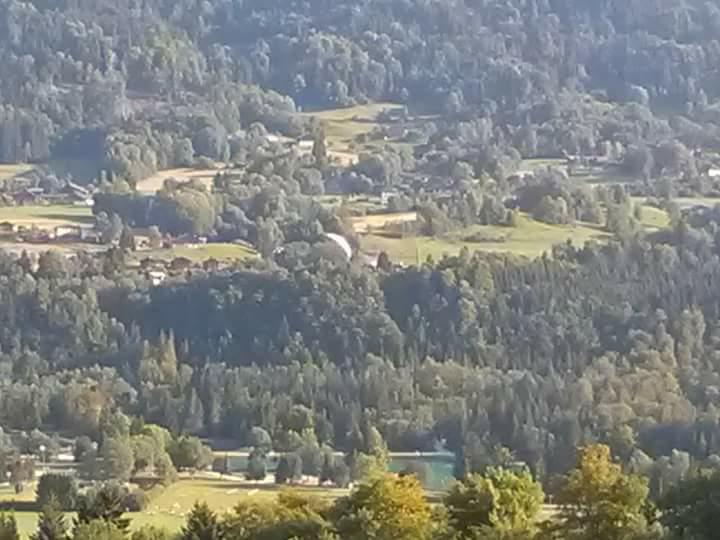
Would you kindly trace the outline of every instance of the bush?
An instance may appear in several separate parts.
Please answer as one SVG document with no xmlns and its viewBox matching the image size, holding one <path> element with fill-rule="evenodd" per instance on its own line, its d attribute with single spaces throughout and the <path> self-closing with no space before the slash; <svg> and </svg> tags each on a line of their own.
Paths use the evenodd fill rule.
<svg viewBox="0 0 720 540">
<path fill-rule="evenodd" d="M 42 507 L 48 504 L 54 499 L 59 508 L 65 511 L 69 511 L 74 509 L 77 498 L 78 492 L 77 484 L 73 478 L 64 474 L 59 474 L 52 473 L 44 474 L 39 480 L 36 492 L 37 494 L 36 499 L 39 506 Z"/>
<path fill-rule="evenodd" d="M 255 449 L 250 455 L 245 476 L 249 480 L 264 480 L 267 473 L 266 458 L 265 453 L 261 450 Z"/>
<path fill-rule="evenodd" d="M 125 540 L 125 533 L 122 529 L 112 522 L 101 519 L 96 519 L 85 523 L 81 523 L 76 526 L 73 536 L 74 540 Z"/>
<path fill-rule="evenodd" d="M 172 540 L 176 537 L 172 533 L 165 529 L 149 525 L 145 525 L 132 533 L 130 540 Z"/>
<path fill-rule="evenodd" d="M 546 194 L 539 202 L 532 212 L 532 217 L 538 221 L 549 224 L 566 224 L 570 222 L 567 203 L 562 197 L 552 197 Z"/>
<path fill-rule="evenodd" d="M 86 436 L 82 436 L 77 438 L 74 445 L 73 452 L 75 462 L 80 463 L 86 455 L 93 453 L 95 451 L 95 447 L 92 440 Z"/>
<path fill-rule="evenodd" d="M 213 463 L 213 456 L 211 450 L 206 446 L 196 437 L 182 436 L 171 442 L 168 448 L 168 453 L 175 467 L 179 469 L 192 469 L 196 470 L 208 468 Z"/>
<path fill-rule="evenodd" d="M 506 242 L 507 238 L 506 235 L 500 234 L 494 234 L 489 232 L 479 231 L 463 237 L 463 241 L 467 243 L 501 243 Z"/>
<path fill-rule="evenodd" d="M 126 509 L 130 512 L 140 512 L 146 509 L 149 503 L 149 495 L 144 491 L 139 489 L 134 491 L 127 493 L 124 503 Z"/>
</svg>

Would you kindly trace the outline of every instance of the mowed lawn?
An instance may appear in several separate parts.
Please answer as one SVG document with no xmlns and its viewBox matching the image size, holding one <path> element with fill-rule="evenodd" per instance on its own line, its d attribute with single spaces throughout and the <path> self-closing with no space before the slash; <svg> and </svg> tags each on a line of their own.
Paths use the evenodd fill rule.
<svg viewBox="0 0 720 540">
<path fill-rule="evenodd" d="M 669 215 L 666 211 L 652 206 L 643 205 L 642 216 L 641 223 L 649 230 L 656 230 L 666 228 L 670 223 Z"/>
<path fill-rule="evenodd" d="M 42 229 L 51 229 L 58 226 L 69 225 L 92 225 L 94 220 L 91 208 L 85 206 L 63 205 L 29 205 L 25 206 L 0 207 L 0 222 L 9 222 L 17 226 L 31 227 L 35 226 Z"/>
</svg>

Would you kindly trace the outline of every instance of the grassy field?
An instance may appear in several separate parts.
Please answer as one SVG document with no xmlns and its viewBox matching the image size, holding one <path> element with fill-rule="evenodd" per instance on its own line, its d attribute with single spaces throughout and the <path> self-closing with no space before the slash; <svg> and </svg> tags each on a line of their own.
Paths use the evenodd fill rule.
<svg viewBox="0 0 720 540">
<path fill-rule="evenodd" d="M 672 200 L 682 208 L 690 208 L 696 206 L 704 206 L 712 208 L 720 203 L 720 198 L 708 197 L 679 197 Z"/>
<path fill-rule="evenodd" d="M 636 180 L 636 178 L 618 173 L 619 172 L 609 172 L 607 171 L 602 173 L 592 173 L 588 174 L 580 173 L 570 176 L 571 180 L 595 186 L 599 185 L 626 184 L 631 183 Z"/>
<path fill-rule="evenodd" d="M 0 207 L 0 222 L 7 221 L 17 226 L 30 227 L 34 225 L 39 228 L 48 229 L 63 225 L 86 225 L 91 226 L 94 222 L 91 207 L 68 205 L 29 205 L 27 206 Z"/>
<path fill-rule="evenodd" d="M 325 206 L 336 208 L 342 212 L 347 212 L 352 215 L 359 216 L 363 216 L 369 213 L 381 213 L 387 210 L 381 202 L 379 197 L 363 195 L 361 196 L 353 196 L 345 195 L 341 196 L 335 195 L 323 195 L 318 198 L 318 201 Z"/>
<path fill-rule="evenodd" d="M 181 480 L 169 487 L 153 498 L 147 509 L 140 513 L 129 513 L 124 516 L 131 520 L 131 531 L 149 525 L 166 529 L 171 532 L 178 532 L 184 524 L 186 516 L 196 501 L 202 501 L 207 503 L 213 511 L 221 515 L 231 510 L 239 503 L 245 501 L 270 502 L 283 488 L 271 484 L 265 485 L 255 485 L 235 480 L 199 478 Z M 331 500 L 347 495 L 349 490 L 342 489 L 299 486 L 291 489 L 302 495 Z M 39 512 L 29 511 L 19 511 L 14 514 L 22 538 L 29 538 L 36 530 Z M 0 501 L 17 500 L 30 501 L 34 500 L 34 491 L 28 488 L 19 498 L 7 488 L 0 488 Z M 541 513 L 541 519 L 548 519 L 556 512 L 556 508 L 550 505 L 545 505 Z M 431 504 L 439 502 L 444 492 L 427 492 L 428 499 Z M 74 515 L 70 513 L 66 515 L 66 523 L 71 527 Z"/>
<path fill-rule="evenodd" d="M 570 181 L 578 183 L 594 185 L 624 183 L 631 183 L 638 179 L 626 175 L 616 166 L 594 168 L 593 172 L 588 172 L 578 168 L 575 173 L 570 176 Z M 527 159 L 522 161 L 517 172 L 524 174 L 530 173 L 550 167 L 555 167 L 567 170 L 567 163 L 565 159 Z"/>
<path fill-rule="evenodd" d="M 417 237 L 399 238 L 390 238 L 377 234 L 366 234 L 361 236 L 361 246 L 364 252 L 377 253 L 385 250 L 393 260 L 414 265 L 418 259 L 421 263 L 430 255 L 436 260 L 444 255 L 456 255 L 465 246 L 472 252 L 479 251 L 503 253 L 534 257 L 550 251 L 554 245 L 570 240 L 574 245 L 579 246 L 590 240 L 605 241 L 611 237 L 599 224 L 578 223 L 571 225 L 550 225 L 536 221 L 526 216 L 521 216 L 517 227 L 485 226 L 475 226 L 457 231 L 440 238 Z M 668 212 L 646 205 L 643 207 L 642 224 L 648 230 L 657 230 L 669 226 Z M 467 241 L 467 236 L 482 235 L 487 241 Z M 365 223 L 358 220 L 356 227 L 361 233 Z M 374 217 L 385 219 L 381 216 L 368 216 L 365 220 Z"/>
<path fill-rule="evenodd" d="M 178 481 L 153 498 L 147 509 L 140 513 L 130 513 L 126 515 L 131 521 L 131 528 L 136 529 L 148 525 L 164 528 L 174 532 L 181 528 L 187 514 L 195 502 L 204 501 L 216 512 L 222 514 L 230 510 L 240 502 L 253 500 L 268 501 L 276 497 L 281 488 L 274 485 L 254 485 L 239 481 L 207 478 L 187 479 Z M 19 511 L 14 513 L 21 535 L 26 538 L 35 531 L 39 513 L 32 511 Z M 298 492 L 322 498 L 334 499 L 347 494 L 347 490 L 312 487 L 298 487 L 293 489 Z M 34 500 L 34 490 L 29 488 L 18 497 L 6 486 L 0 489 L 0 501 L 13 501 L 29 502 Z M 72 514 L 68 514 L 68 522 L 73 518 Z"/>
<path fill-rule="evenodd" d="M 333 109 L 302 113 L 305 116 L 313 117 L 319 120 L 324 128 L 330 156 L 335 158 L 345 165 L 353 164 L 357 159 L 359 148 L 354 144 L 358 136 L 370 133 L 378 125 L 377 118 L 378 114 L 388 109 L 399 107 L 392 103 L 374 103 L 365 105 L 359 105 L 354 107 Z"/>
<path fill-rule="evenodd" d="M 566 160 L 562 159 L 550 159 L 537 158 L 533 159 L 526 159 L 521 162 L 519 169 L 521 171 L 527 171 L 529 172 L 547 168 L 548 167 L 560 167 L 565 166 Z"/>
<path fill-rule="evenodd" d="M 0 181 L 7 180 L 24 173 L 34 169 L 34 166 L 29 164 L 0 164 Z"/>
<path fill-rule="evenodd" d="M 667 227 L 670 223 L 669 217 L 666 211 L 651 206 L 643 205 L 642 223 L 646 229 L 661 229 Z"/>
<path fill-rule="evenodd" d="M 146 251 L 137 252 L 136 257 L 141 259 L 147 257 L 167 259 L 171 259 L 179 257 L 183 257 L 195 262 L 201 262 L 213 258 L 220 261 L 253 258 L 258 256 L 257 252 L 249 247 L 243 245 L 230 243 L 211 243 L 209 244 L 201 244 L 194 247 L 186 246 L 176 246 L 170 249 Z"/>
<path fill-rule="evenodd" d="M 199 181 L 209 188 L 216 174 L 223 169 L 218 168 L 206 169 L 184 168 L 176 168 L 159 171 L 151 176 L 141 180 L 136 183 L 136 188 L 138 192 L 150 195 L 155 193 L 162 188 L 166 179 L 171 178 L 184 182 L 193 179 Z"/>
<path fill-rule="evenodd" d="M 361 244 L 364 251 L 373 252 L 386 251 L 394 261 L 414 264 L 418 258 L 422 262 L 430 255 L 437 260 L 445 254 L 456 255 L 464 246 L 471 251 L 502 252 L 531 257 L 540 255 L 546 251 L 550 251 L 553 245 L 570 240 L 576 245 L 583 245 L 586 241 L 594 239 L 601 241 L 606 239 L 610 236 L 597 225 L 581 224 L 560 226 L 544 224 L 522 216 L 517 227 L 477 226 L 458 231 L 441 238 L 430 238 L 424 237 L 395 239 L 372 234 L 361 237 Z M 486 242 L 470 242 L 463 239 L 472 234 L 481 234 L 491 240 Z"/>
<path fill-rule="evenodd" d="M 355 232 L 362 233 L 370 232 L 373 229 L 378 229 L 391 224 L 415 222 L 418 219 L 417 212 L 411 212 L 388 213 L 378 214 L 374 214 L 353 218 L 351 220 Z"/>
<path fill-rule="evenodd" d="M 82 206 L 64 205 L 0 207 L 0 223 L 7 221 L 17 226 L 30 227 L 34 226 L 43 229 L 51 230 L 58 226 L 67 225 L 77 225 L 92 227 L 94 223 L 94 219 L 91 208 Z M 222 261 L 251 258 L 258 255 L 252 248 L 243 245 L 231 243 L 214 243 L 194 246 L 179 246 L 166 250 L 145 251 L 137 252 L 136 257 L 141 259 L 149 256 L 166 259 L 172 259 L 178 257 L 185 257 L 197 263 L 212 258 Z M 31 244 L 19 242 L 3 242 L 0 247 L 13 252 L 31 251 L 40 252 L 51 249 L 63 252 L 71 252 L 83 250 L 90 251 L 105 250 L 105 246 L 90 244 L 57 243 L 47 244 Z"/>
</svg>

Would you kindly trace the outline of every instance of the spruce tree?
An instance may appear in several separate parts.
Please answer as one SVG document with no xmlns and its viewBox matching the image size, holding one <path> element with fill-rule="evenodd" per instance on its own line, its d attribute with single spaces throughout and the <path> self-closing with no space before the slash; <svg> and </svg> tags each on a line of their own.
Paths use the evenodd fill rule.
<svg viewBox="0 0 720 540">
<path fill-rule="evenodd" d="M 290 464 L 288 460 L 287 456 L 283 456 L 280 460 L 277 467 L 275 474 L 275 484 L 284 484 L 288 482 L 292 475 L 291 470 Z"/>
<path fill-rule="evenodd" d="M 327 164 L 328 156 L 327 144 L 325 134 L 323 130 L 318 130 L 315 136 L 312 149 L 312 154 L 315 159 L 316 163 L 319 167 L 323 167 Z"/>
<path fill-rule="evenodd" d="M 335 460 L 332 452 L 326 452 L 323 456 L 323 462 L 319 478 L 319 482 L 322 484 L 326 482 L 332 481 L 334 474 Z"/>
<path fill-rule="evenodd" d="M 123 517 L 126 510 L 126 494 L 121 486 L 115 483 L 107 483 L 98 489 L 80 498 L 78 503 L 76 523 L 76 527 L 82 524 L 87 524 L 96 520 L 102 520 L 111 524 L 119 530 L 124 532 L 129 530 L 130 520 Z"/>
<path fill-rule="evenodd" d="M 55 497 L 51 497 L 50 501 L 44 506 L 38 520 L 38 527 L 36 532 L 31 536 L 31 540 L 68 540 L 67 529 L 65 518 Z"/>
<path fill-rule="evenodd" d="M 180 540 L 220 540 L 223 538 L 222 527 L 215 513 L 210 510 L 209 506 L 205 503 L 196 503 L 188 515 L 186 523 L 181 532 L 180 536 Z"/>
</svg>

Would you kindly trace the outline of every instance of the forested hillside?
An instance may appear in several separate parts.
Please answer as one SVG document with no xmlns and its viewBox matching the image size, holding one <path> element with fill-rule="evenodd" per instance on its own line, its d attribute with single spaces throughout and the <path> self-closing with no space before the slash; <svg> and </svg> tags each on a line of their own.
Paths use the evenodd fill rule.
<svg viewBox="0 0 720 540">
<path fill-rule="evenodd" d="M 38 430 L 106 441 L 108 418 L 128 417 L 184 433 L 255 447 L 260 432 L 265 446 L 304 458 L 304 471 L 318 474 L 322 450 L 372 456 L 377 450 L 453 452 L 457 475 L 523 461 L 545 485 L 572 465 L 577 446 L 604 443 L 628 470 L 648 477 L 653 497 L 700 468 L 720 468 L 720 212 L 678 204 L 675 196 L 718 196 L 720 128 L 720 5 L 702 0 L 59 0 L 0 0 L 0 161 L 48 167 L 39 183 L 49 194 L 58 191 L 57 167 L 81 161 L 92 174 L 64 179 L 92 186 L 94 226 L 110 249 L 98 254 L 0 255 L 0 426 L 7 430 Z M 384 226 L 387 239 L 441 238 L 456 231 L 467 244 L 483 246 L 490 231 L 514 229 L 525 220 L 598 232 L 603 241 L 559 244 L 539 258 L 461 249 L 446 257 L 419 257 L 414 265 L 400 264 L 385 252 L 347 259 L 326 236 L 343 234 L 357 254 L 360 242 L 349 195 L 387 195 L 382 211 L 417 215 L 417 221 Z M 221 266 L 214 260 L 175 272 L 160 284 L 132 262 L 136 230 L 151 230 L 154 242 L 186 235 L 253 246 L 259 257 Z M 333 139 L 321 111 L 381 102 L 392 103 L 382 121 L 343 147 L 353 160 L 332 159 Z M 219 168 L 211 183 L 167 181 L 155 194 L 139 191 L 138 181 L 173 167 Z M 576 169 L 599 165 L 616 176 L 579 180 Z M 527 169 L 542 159 L 568 166 Z M 650 208 L 667 220 L 647 224 Z M 305 142 L 307 152 L 285 145 L 286 140 Z"/>
<path fill-rule="evenodd" d="M 440 146 L 461 147 L 451 157 L 470 162 L 476 173 L 493 168 L 501 156 L 533 157 L 554 152 L 591 153 L 604 141 L 636 146 L 640 156 L 632 163 L 641 173 L 647 167 L 646 144 L 659 144 L 674 136 L 689 147 L 713 146 L 717 138 L 720 7 L 700 0 L 562 1 L 537 0 L 421 1 L 300 2 L 268 1 L 166 2 L 162 0 L 79 1 L 55 2 L 3 0 L 0 4 L 0 48 L 4 69 L 0 90 L 3 104 L 0 156 L 4 161 L 44 160 L 50 157 L 81 157 L 124 176 L 136 177 L 150 170 L 183 163 L 192 152 L 218 160 L 232 153 L 225 136 L 260 120 L 268 129 L 297 134 L 304 130 L 294 113 L 296 107 L 345 106 L 370 100 L 392 100 L 440 117 L 428 128 Z"/>
</svg>

